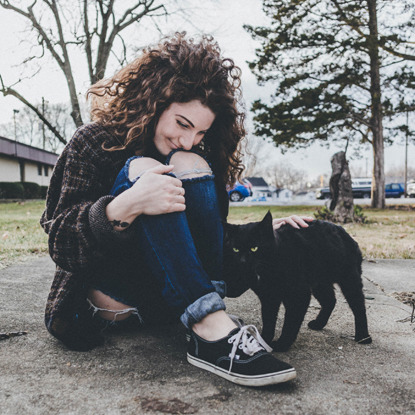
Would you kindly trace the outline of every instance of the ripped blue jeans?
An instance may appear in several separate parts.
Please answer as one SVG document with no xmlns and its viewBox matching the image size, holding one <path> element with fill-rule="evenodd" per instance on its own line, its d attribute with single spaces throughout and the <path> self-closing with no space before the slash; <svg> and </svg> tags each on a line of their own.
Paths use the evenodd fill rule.
<svg viewBox="0 0 415 415">
<path fill-rule="evenodd" d="M 214 177 L 211 171 L 207 175 L 185 179 L 181 179 L 185 194 L 186 211 L 153 216 L 147 215 L 139 215 L 133 224 L 137 233 L 136 249 L 142 254 L 145 262 L 143 269 L 137 269 L 137 273 L 148 273 L 139 277 L 146 282 L 141 286 L 131 285 L 132 281 L 124 283 L 117 278 L 96 279 L 92 287 L 117 300 L 134 308 L 134 313 L 141 321 L 142 317 L 140 311 L 141 305 L 139 298 L 145 296 L 146 286 L 151 286 L 153 281 L 157 285 L 164 303 L 166 316 L 176 315 L 188 329 L 207 315 L 226 308 L 223 299 L 225 295 L 225 283 L 221 281 L 223 253 L 223 229 Z M 115 196 L 132 187 L 139 177 L 129 180 L 129 169 L 131 161 L 138 157 L 132 157 L 126 163 L 118 175 L 110 194 Z M 170 158 L 177 150 L 167 156 L 165 164 L 169 164 Z M 133 290 L 142 291 L 135 296 Z M 192 173 L 191 169 L 184 173 Z"/>
</svg>

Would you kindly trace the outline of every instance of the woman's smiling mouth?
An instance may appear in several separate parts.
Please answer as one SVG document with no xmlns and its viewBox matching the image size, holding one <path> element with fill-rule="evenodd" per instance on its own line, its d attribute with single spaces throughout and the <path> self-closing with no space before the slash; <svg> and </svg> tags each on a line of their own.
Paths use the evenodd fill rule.
<svg viewBox="0 0 415 415">
<path fill-rule="evenodd" d="M 173 148 L 173 149 L 177 149 L 180 147 L 174 143 L 169 137 L 168 140 L 171 144 Z"/>
</svg>

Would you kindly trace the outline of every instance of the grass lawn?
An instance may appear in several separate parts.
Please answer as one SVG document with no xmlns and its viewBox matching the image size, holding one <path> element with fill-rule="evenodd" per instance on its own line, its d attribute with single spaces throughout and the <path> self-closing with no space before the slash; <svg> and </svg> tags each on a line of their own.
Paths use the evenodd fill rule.
<svg viewBox="0 0 415 415">
<path fill-rule="evenodd" d="M 47 236 L 39 224 L 39 220 L 45 205 L 45 201 L 32 201 L 17 203 L 0 203 L 0 269 L 14 262 L 27 259 L 29 257 L 44 255 L 48 253 L 47 240 Z"/>
<path fill-rule="evenodd" d="M 348 231 L 358 242 L 366 258 L 394 258 L 415 259 L 415 211 L 386 210 L 364 209 L 364 213 L 368 218 L 370 223 L 364 225 L 350 224 L 344 226 Z M 34 256 L 46 255 L 48 251 L 47 242 L 47 236 L 39 224 L 39 220 L 44 208 L 45 201 L 30 201 L 22 203 L 0 203 L 0 268 Z M 316 206 L 259 206 L 245 207 L 247 206 L 230 208 L 229 221 L 233 223 L 242 223 L 260 220 L 269 209 L 274 218 L 288 216 L 294 214 L 313 216 Z"/>
</svg>

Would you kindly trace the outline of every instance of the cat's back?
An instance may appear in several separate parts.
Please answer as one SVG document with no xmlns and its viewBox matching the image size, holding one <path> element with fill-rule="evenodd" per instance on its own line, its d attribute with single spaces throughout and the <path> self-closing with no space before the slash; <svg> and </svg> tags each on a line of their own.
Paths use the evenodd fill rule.
<svg viewBox="0 0 415 415">
<path fill-rule="evenodd" d="M 357 242 L 346 232 L 344 228 L 340 226 L 326 221 L 316 220 L 309 223 L 309 227 L 297 229 L 289 225 L 284 225 L 275 232 L 277 246 L 282 249 L 299 249 L 311 252 L 316 252 L 332 253 L 348 251 L 359 251 Z"/>
</svg>

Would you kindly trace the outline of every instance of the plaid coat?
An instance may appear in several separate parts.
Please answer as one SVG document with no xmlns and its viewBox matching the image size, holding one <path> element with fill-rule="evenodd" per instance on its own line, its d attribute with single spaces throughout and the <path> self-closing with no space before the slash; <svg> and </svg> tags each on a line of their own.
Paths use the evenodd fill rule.
<svg viewBox="0 0 415 415">
<path fill-rule="evenodd" d="M 109 130 L 93 122 L 79 128 L 60 156 L 55 166 L 48 191 L 45 210 L 39 222 L 48 235 L 49 252 L 56 265 L 56 271 L 46 306 L 45 323 L 49 332 L 74 350 L 88 350 L 103 342 L 98 325 L 93 318 L 87 302 L 88 279 L 100 266 L 105 259 L 105 254 L 115 246 L 133 240 L 133 226 L 121 232 L 115 231 L 106 216 L 105 208 L 114 198 L 108 194 L 120 169 L 133 154 L 127 151 L 105 151 L 102 146 L 110 147 L 119 143 Z M 228 201 L 225 189 L 219 193 L 223 215 L 227 217 Z"/>
</svg>

